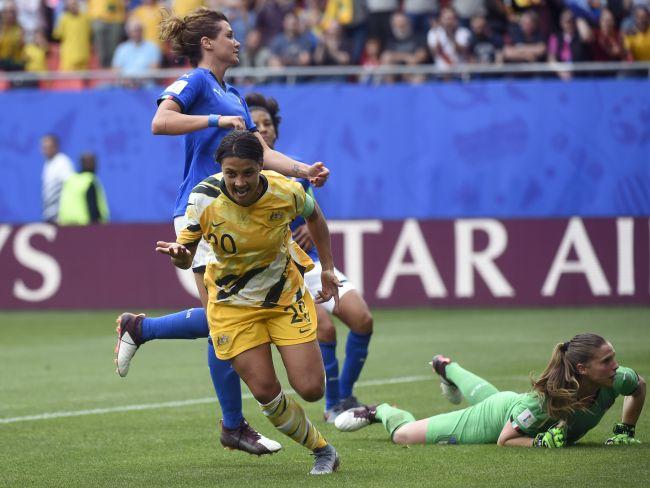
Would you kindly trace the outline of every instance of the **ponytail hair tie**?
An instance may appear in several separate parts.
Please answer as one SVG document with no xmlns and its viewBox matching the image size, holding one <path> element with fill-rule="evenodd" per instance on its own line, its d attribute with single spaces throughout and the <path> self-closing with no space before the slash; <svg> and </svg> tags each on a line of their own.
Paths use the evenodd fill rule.
<svg viewBox="0 0 650 488">
<path fill-rule="evenodd" d="M 566 341 L 568 342 L 564 342 L 561 347 L 562 352 L 566 353 L 568 350 L 570 343 L 570 341 Z"/>
</svg>

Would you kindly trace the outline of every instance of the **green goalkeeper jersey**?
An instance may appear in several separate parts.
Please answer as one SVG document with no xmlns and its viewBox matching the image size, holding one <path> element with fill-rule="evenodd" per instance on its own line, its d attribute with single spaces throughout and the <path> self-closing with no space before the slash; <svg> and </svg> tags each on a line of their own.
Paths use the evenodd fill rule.
<svg viewBox="0 0 650 488">
<path fill-rule="evenodd" d="M 639 382 L 638 376 L 634 370 L 624 367 L 619 367 L 612 387 L 608 388 L 600 388 L 593 403 L 587 409 L 577 411 L 571 415 L 567 421 L 567 443 L 575 443 L 591 429 L 596 426 L 608 409 L 612 406 L 619 395 L 627 396 L 633 393 L 638 386 Z M 511 407 L 508 415 L 513 427 L 528 436 L 532 437 L 541 432 L 545 431 L 557 421 L 548 416 L 540 397 L 535 391 L 520 395 Z"/>
</svg>

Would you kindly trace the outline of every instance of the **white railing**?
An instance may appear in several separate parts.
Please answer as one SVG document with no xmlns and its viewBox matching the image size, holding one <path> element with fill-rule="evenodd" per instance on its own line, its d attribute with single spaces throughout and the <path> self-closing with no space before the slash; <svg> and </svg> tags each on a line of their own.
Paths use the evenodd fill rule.
<svg viewBox="0 0 650 488">
<path fill-rule="evenodd" d="M 384 77 L 394 75 L 423 75 L 435 79 L 457 78 L 467 80 L 477 77 L 506 77 L 521 75 L 552 75 L 560 73 L 572 73 L 586 75 L 594 75 L 650 77 L 650 62 L 586 62 L 582 63 L 536 63 L 514 64 L 463 64 L 447 69 L 440 69 L 433 65 L 364 67 L 360 66 L 326 66 L 267 68 L 233 68 L 228 71 L 228 79 L 245 79 L 253 81 L 280 81 L 284 83 L 292 84 L 306 80 L 349 79 L 353 81 L 358 78 L 380 81 Z M 8 72 L 0 73 L 0 79 L 14 86 L 43 81 L 54 81 L 75 80 L 117 82 L 128 80 L 162 81 L 177 77 L 186 72 L 188 68 L 151 70 L 136 76 L 125 77 L 113 70 L 101 70 L 66 72 L 55 71 L 39 73 L 17 72 Z"/>
</svg>

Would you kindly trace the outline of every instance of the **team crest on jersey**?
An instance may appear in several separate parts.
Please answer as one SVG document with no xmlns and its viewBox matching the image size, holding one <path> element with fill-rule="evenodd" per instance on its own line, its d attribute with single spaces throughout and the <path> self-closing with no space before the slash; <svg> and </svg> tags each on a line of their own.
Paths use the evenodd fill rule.
<svg viewBox="0 0 650 488">
<path fill-rule="evenodd" d="M 222 336 L 217 337 L 217 347 L 220 347 L 226 345 L 229 341 L 229 336 L 225 335 L 220 335 Z"/>
<path fill-rule="evenodd" d="M 166 92 L 170 92 L 179 95 L 188 84 L 188 82 L 183 80 L 177 80 L 168 87 L 165 91 Z"/>
<path fill-rule="evenodd" d="M 284 219 L 284 214 L 283 212 L 275 211 L 269 215 L 269 221 L 273 222 L 276 221 L 280 221 Z"/>
</svg>

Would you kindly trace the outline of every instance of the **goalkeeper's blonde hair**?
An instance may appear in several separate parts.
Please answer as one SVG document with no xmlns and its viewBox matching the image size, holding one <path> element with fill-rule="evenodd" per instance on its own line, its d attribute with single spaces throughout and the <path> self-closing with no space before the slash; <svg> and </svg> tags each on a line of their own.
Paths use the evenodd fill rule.
<svg viewBox="0 0 650 488">
<path fill-rule="evenodd" d="M 607 341 L 602 337 L 591 332 L 577 335 L 567 342 L 556 344 L 546 369 L 537 380 L 533 380 L 533 388 L 541 397 L 546 410 L 549 416 L 554 419 L 566 421 L 573 412 L 588 408 L 587 401 L 578 399 L 578 392 L 580 376 L 577 370 L 577 364 L 586 364 L 593 358 L 595 353 Z"/>
</svg>

